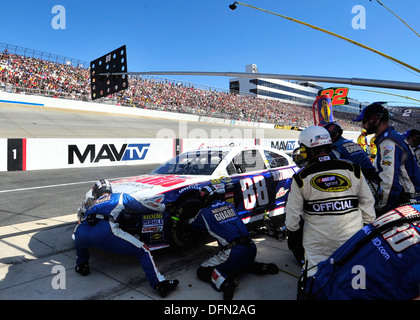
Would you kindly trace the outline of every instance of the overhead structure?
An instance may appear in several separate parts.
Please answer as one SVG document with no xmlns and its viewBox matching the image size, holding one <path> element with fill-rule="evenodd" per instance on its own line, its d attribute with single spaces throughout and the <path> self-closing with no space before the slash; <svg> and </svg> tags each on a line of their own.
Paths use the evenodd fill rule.
<svg viewBox="0 0 420 320">
<path fill-rule="evenodd" d="M 383 3 L 379 0 L 376 0 L 379 4 L 385 8 L 390 12 L 404 24 L 414 33 L 419 37 L 420 37 L 420 34 L 413 29 L 410 25 L 394 12 Z"/>
<path fill-rule="evenodd" d="M 270 14 L 286 19 L 322 32 L 331 35 L 335 37 L 353 44 L 362 48 L 368 50 L 377 54 L 398 64 L 404 67 L 414 71 L 420 74 L 420 69 L 417 68 L 409 64 L 395 58 L 378 50 L 372 48 L 368 46 L 361 43 L 338 34 L 316 26 L 294 18 L 283 15 L 278 13 L 263 9 L 244 3 L 236 1 L 228 7 L 232 10 L 234 10 L 237 8 L 237 4 Z"/>
<path fill-rule="evenodd" d="M 300 75 L 261 73 L 231 72 L 217 72 L 195 71 L 155 71 L 133 72 L 127 72 L 126 46 L 125 45 L 101 57 L 90 62 L 91 70 L 91 96 L 92 100 L 98 99 L 123 90 L 128 89 L 128 75 L 179 75 L 202 76 L 216 76 L 235 77 L 258 78 L 278 79 L 304 81 L 310 81 L 326 83 L 336 83 L 368 87 L 377 87 L 393 89 L 416 91 L 420 91 L 420 83 L 373 79 L 359 78 L 346 78 L 322 76 Z"/>
</svg>

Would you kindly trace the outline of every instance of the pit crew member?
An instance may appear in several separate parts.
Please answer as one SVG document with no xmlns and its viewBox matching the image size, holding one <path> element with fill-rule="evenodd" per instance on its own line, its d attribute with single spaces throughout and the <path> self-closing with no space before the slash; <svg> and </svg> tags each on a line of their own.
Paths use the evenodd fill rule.
<svg viewBox="0 0 420 320">
<path fill-rule="evenodd" d="M 86 210 L 81 223 L 77 226 L 74 234 L 77 257 L 76 266 L 76 271 L 84 276 L 90 274 L 89 261 L 89 248 L 95 248 L 120 254 L 136 256 L 141 265 L 150 284 L 163 298 L 178 285 L 179 280 L 166 280 L 164 276 L 159 273 L 151 253 L 147 246 L 142 242 L 132 235 L 124 231 L 118 227 L 118 219 L 119 215 L 125 208 L 135 212 L 153 211 L 146 208 L 139 202 L 128 194 L 112 192 L 112 187 L 108 180 L 101 179 L 94 184 L 92 188 L 92 195 L 95 201 L 93 205 Z"/>
<path fill-rule="evenodd" d="M 400 134 L 388 123 L 389 115 L 388 110 L 384 107 L 382 102 L 376 102 L 364 108 L 360 114 L 354 121 L 360 121 L 363 128 L 365 128 L 368 134 L 376 134 L 377 155 L 375 159 L 374 164 L 378 171 L 381 179 L 382 198 L 376 208 L 379 215 L 392 209 L 397 207 L 401 204 L 406 203 L 412 199 L 415 200 L 420 200 L 420 170 L 412 153 L 409 147 L 404 141 L 404 137 Z"/>
<path fill-rule="evenodd" d="M 189 221 L 189 225 L 193 230 L 202 231 L 206 231 L 217 240 L 220 250 L 217 254 L 201 264 L 197 271 L 197 275 L 199 279 L 212 284 L 212 286 L 215 290 L 223 292 L 225 301 L 233 298 L 234 289 L 239 283 L 237 276 L 244 271 L 262 275 L 265 274 L 276 274 L 279 270 L 275 264 L 271 263 L 267 264 L 258 262 L 255 259 L 257 253 L 257 249 L 245 225 L 241 219 L 237 214 L 234 207 L 231 203 L 225 201 L 221 201 L 219 194 L 213 186 L 209 185 L 204 187 L 199 191 L 198 195 L 203 207 L 195 217 Z"/>
</svg>

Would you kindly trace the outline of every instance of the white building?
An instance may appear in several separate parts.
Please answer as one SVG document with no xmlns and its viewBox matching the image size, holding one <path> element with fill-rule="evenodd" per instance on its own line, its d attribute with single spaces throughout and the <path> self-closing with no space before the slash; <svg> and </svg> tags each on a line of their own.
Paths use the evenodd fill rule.
<svg viewBox="0 0 420 320">
<path fill-rule="evenodd" d="M 290 81 L 277 79 L 255 78 L 233 78 L 229 80 L 229 86 L 230 92 L 236 92 L 255 95 L 261 98 L 275 99 L 283 102 L 313 107 L 312 106 L 320 89 L 321 91 L 324 87 L 316 82 L 304 81 Z M 358 113 L 360 109 L 360 105 L 364 106 L 367 103 L 362 103 L 348 97 L 349 105 L 335 106 L 334 109 L 352 113 Z M 258 73 L 257 65 L 251 64 L 246 66 L 246 73 Z"/>
</svg>

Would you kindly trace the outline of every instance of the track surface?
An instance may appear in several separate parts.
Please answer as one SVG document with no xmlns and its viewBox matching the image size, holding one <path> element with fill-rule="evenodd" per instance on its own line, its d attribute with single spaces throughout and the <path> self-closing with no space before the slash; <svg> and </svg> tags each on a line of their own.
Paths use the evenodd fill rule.
<svg viewBox="0 0 420 320">
<path fill-rule="evenodd" d="M 0 226 L 4 226 L 19 223 L 60 216 L 76 213 L 85 193 L 91 188 L 94 182 L 101 178 L 113 179 L 143 174 L 152 170 L 156 166 L 150 165 L 145 166 L 127 166 L 91 168 L 46 170 L 15 172 L 4 172 L 0 173 L 2 183 L 0 185 Z"/>
<path fill-rule="evenodd" d="M 138 137 L 147 138 L 156 138 L 158 134 L 170 130 L 179 138 L 186 131 L 189 138 L 199 132 L 208 135 L 202 138 L 212 137 L 212 130 L 216 130 L 213 135 L 218 134 L 223 128 L 223 132 L 236 137 L 269 138 L 298 138 L 299 131 L 294 131 L 270 129 L 259 129 L 248 127 L 230 126 L 200 122 L 183 122 L 144 117 L 113 114 L 104 114 L 31 106 L 25 106 L 13 104 L 0 103 L 0 138 L 66 138 L 70 137 L 79 138 L 134 138 Z"/>
</svg>

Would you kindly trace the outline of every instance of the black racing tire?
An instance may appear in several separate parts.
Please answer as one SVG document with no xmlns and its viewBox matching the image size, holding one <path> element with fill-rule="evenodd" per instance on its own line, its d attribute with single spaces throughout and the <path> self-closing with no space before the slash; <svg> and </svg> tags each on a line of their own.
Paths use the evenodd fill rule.
<svg viewBox="0 0 420 320">
<path fill-rule="evenodd" d="M 170 234 L 170 244 L 178 248 L 189 248 L 196 244 L 200 237 L 199 233 L 192 231 L 188 224 L 188 222 L 191 218 L 195 217 L 201 208 L 201 204 L 199 200 L 191 198 L 183 201 L 172 211 L 169 224 L 170 226 L 169 230 Z"/>
</svg>

